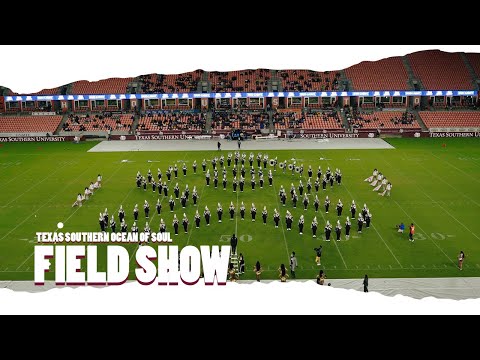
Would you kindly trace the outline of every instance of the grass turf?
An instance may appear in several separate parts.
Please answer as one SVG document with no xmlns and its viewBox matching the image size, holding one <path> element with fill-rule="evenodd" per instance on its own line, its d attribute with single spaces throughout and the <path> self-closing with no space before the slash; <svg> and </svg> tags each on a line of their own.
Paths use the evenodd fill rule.
<svg viewBox="0 0 480 360">
<path fill-rule="evenodd" d="M 258 259 L 264 270 L 261 279 L 278 279 L 278 268 L 282 262 L 288 267 L 290 253 L 295 250 L 298 262 L 297 278 L 313 279 L 320 269 L 325 269 L 328 278 L 362 278 L 366 272 L 370 277 L 435 277 L 478 276 L 480 272 L 480 224 L 478 220 L 480 205 L 480 148 L 478 139 L 389 139 L 395 150 L 270 151 L 270 158 L 277 156 L 279 160 L 295 158 L 305 165 L 304 180 L 305 185 L 308 165 L 315 170 L 321 164 L 322 170 L 340 168 L 343 174 L 342 185 L 319 191 L 320 207 L 318 214 L 314 213 L 312 196 L 308 211 L 304 211 L 300 200 L 295 210 L 288 198 L 286 207 L 282 207 L 277 194 L 282 184 L 289 193 L 291 183 L 298 185 L 299 177 L 278 170 L 274 175 L 274 187 L 269 187 L 266 171 L 264 188 L 251 191 L 248 161 L 244 193 L 232 193 L 232 169 L 228 169 L 228 191 L 205 186 L 205 179 L 201 169 L 201 160 L 219 156 L 218 151 L 200 152 L 164 152 L 86 153 L 95 143 L 7 143 L 0 146 L 0 280 L 33 280 L 33 251 L 35 231 L 56 231 L 58 221 L 65 223 L 64 232 L 79 231 L 99 231 L 98 214 L 106 208 L 115 215 L 119 229 L 117 212 L 120 205 L 124 207 L 129 228 L 132 224 L 134 203 L 140 206 L 139 229 L 144 227 L 143 203 L 146 198 L 151 204 L 150 224 L 153 231 L 158 231 L 160 216 L 155 214 L 155 204 L 159 195 L 136 189 L 135 174 L 139 171 L 146 175 L 149 167 L 156 179 L 157 167 L 162 169 L 164 180 L 167 167 L 177 162 L 179 169 L 178 181 L 181 191 L 188 182 L 191 192 L 195 185 L 199 193 L 199 211 L 202 216 L 201 229 L 195 229 L 193 218 L 196 209 L 190 202 L 184 211 L 177 200 L 175 212 L 180 220 L 186 212 L 190 221 L 188 234 L 184 234 L 180 225 L 180 236 L 173 236 L 172 218 L 167 199 L 160 198 L 163 207 L 161 215 L 172 235 L 174 245 L 228 245 L 230 236 L 236 232 L 240 239 L 237 250 L 245 255 L 247 272 L 241 278 L 254 279 L 253 266 Z M 352 198 L 357 204 L 357 214 L 365 202 L 373 215 L 371 228 L 358 235 L 356 222 L 352 221 L 351 237 L 347 242 L 342 228 L 342 241 L 323 242 L 323 229 L 327 218 L 334 226 L 337 220 L 335 205 L 339 197 L 345 204 L 341 222 L 343 228 Z M 392 197 L 381 197 L 364 181 L 376 167 L 393 183 Z M 95 179 L 98 173 L 103 174 L 103 186 L 82 208 L 71 208 L 77 193 Z M 295 217 L 292 232 L 285 231 L 285 212 L 288 208 Z M 99 270 L 105 270 L 105 245 L 99 244 Z M 319 222 L 318 238 L 312 238 L 310 224 L 316 214 Z M 323 244 L 322 266 L 316 266 L 314 248 Z M 461 249 L 466 253 L 463 272 L 457 269 L 457 256 Z M 416 226 L 415 244 L 408 241 L 408 226 L 412 221 Z M 236 221 L 229 221 L 228 207 L 232 200 L 237 207 Z M 281 212 L 281 227 L 275 230 L 273 223 L 274 207 Z M 246 221 L 240 221 L 237 201 L 246 203 Z M 212 212 L 211 226 L 207 228 L 203 218 L 205 204 Z M 223 223 L 217 223 L 216 205 L 219 201 L 224 208 Z M 305 214 L 305 228 L 303 236 L 298 233 L 297 222 L 301 214 Z M 249 210 L 253 201 L 257 206 L 257 222 L 251 222 Z M 268 226 L 262 225 L 261 212 L 265 204 L 268 210 Z M 326 215 L 322 204 L 327 194 L 331 200 L 330 212 Z M 402 221 L 407 225 L 405 234 L 398 234 L 394 226 Z M 188 175 L 184 179 L 181 170 L 183 160 L 188 166 Z M 138 245 L 126 244 L 129 253 L 133 255 Z M 195 159 L 198 164 L 197 175 L 193 175 L 191 165 Z M 130 277 L 134 279 L 134 257 L 131 256 Z M 176 180 L 172 179 L 168 189 L 171 195 Z M 53 279 L 53 269 L 45 278 Z"/>
</svg>

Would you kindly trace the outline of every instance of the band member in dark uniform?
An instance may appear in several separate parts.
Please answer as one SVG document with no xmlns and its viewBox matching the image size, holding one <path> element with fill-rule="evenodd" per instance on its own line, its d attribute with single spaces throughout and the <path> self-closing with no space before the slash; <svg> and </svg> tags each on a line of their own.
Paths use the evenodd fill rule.
<svg viewBox="0 0 480 360">
<path fill-rule="evenodd" d="M 314 186 L 317 193 L 319 190 L 320 185 L 320 181 L 318 177 L 315 181 Z"/>
<path fill-rule="evenodd" d="M 256 182 L 255 177 L 255 175 L 252 175 L 251 182 L 252 191 L 256 190 L 255 189 Z"/>
<path fill-rule="evenodd" d="M 215 190 L 218 186 L 218 176 L 215 172 L 214 177 L 214 184 Z"/>
<path fill-rule="evenodd" d="M 346 217 L 345 228 L 345 235 L 347 240 L 348 240 L 350 236 L 351 222 L 348 216 Z"/>
<path fill-rule="evenodd" d="M 241 221 L 242 219 L 243 221 L 245 217 L 245 213 L 246 209 L 244 204 L 242 200 L 242 202 L 240 208 Z"/>
<path fill-rule="evenodd" d="M 358 233 L 362 233 L 363 224 L 364 220 L 362 214 L 359 214 L 358 216 L 357 223 L 358 227 L 357 231 Z"/>
<path fill-rule="evenodd" d="M 200 215 L 198 211 L 198 209 L 197 209 L 194 217 L 195 225 L 197 229 L 200 227 L 201 216 Z"/>
<path fill-rule="evenodd" d="M 123 221 L 125 217 L 125 213 L 122 205 L 121 204 L 119 211 L 118 210 L 118 215 L 120 223 L 123 222 Z"/>
<path fill-rule="evenodd" d="M 160 215 L 161 213 L 162 206 L 160 200 L 161 199 L 158 199 L 156 205 L 157 214 Z"/>
<path fill-rule="evenodd" d="M 197 164 L 196 160 L 194 160 L 193 165 L 192 164 L 194 174 L 196 174 L 197 168 Z"/>
<path fill-rule="evenodd" d="M 206 220 L 206 225 L 209 226 L 210 224 L 211 213 L 207 206 L 205 206 L 204 214 L 205 222 Z"/>
<path fill-rule="evenodd" d="M 235 212 L 235 207 L 233 203 L 233 201 L 232 201 L 229 207 L 230 220 L 232 221 L 234 220 Z"/>
<path fill-rule="evenodd" d="M 326 241 L 329 242 L 330 240 L 331 233 L 332 229 L 332 226 L 328 220 L 327 221 L 325 228 L 325 233 Z"/>
<path fill-rule="evenodd" d="M 180 201 L 181 201 L 182 208 L 186 208 L 187 199 L 185 195 L 185 193 L 182 193 Z"/>
<path fill-rule="evenodd" d="M 206 184 L 207 188 L 210 184 L 210 173 L 208 169 L 205 176 Z"/>
<path fill-rule="evenodd" d="M 300 180 L 298 188 L 299 192 L 299 196 L 302 196 L 303 194 L 304 187 L 302 181 Z"/>
<path fill-rule="evenodd" d="M 277 210 L 276 208 L 274 211 L 273 220 L 274 218 L 275 228 L 278 228 L 280 219 L 280 215 L 278 211 Z"/>
<path fill-rule="evenodd" d="M 265 225 L 267 225 L 267 220 L 268 212 L 266 206 L 264 206 L 264 208 L 262 212 L 262 217 L 264 226 Z"/>
<path fill-rule="evenodd" d="M 192 193 L 192 197 L 194 205 L 197 205 L 198 195 L 198 193 L 195 185 Z"/>
<path fill-rule="evenodd" d="M 237 251 L 238 238 L 233 234 L 230 240 L 231 250 L 232 255 L 237 253 L 236 249 Z"/>
<path fill-rule="evenodd" d="M 316 217 L 314 217 L 314 218 L 311 225 L 312 232 L 313 238 L 316 238 L 317 236 L 318 222 Z"/>
<path fill-rule="evenodd" d="M 312 165 L 309 165 L 307 173 L 308 173 L 308 177 L 311 178 L 313 175 L 313 170 L 311 166 Z"/>
<path fill-rule="evenodd" d="M 259 176 L 259 180 L 260 188 L 264 189 L 263 188 L 264 182 L 263 174 Z"/>
<path fill-rule="evenodd" d="M 173 222 L 172 222 L 174 229 L 175 236 L 176 235 L 178 235 L 179 221 L 176 216 L 176 214 L 174 214 Z"/>
<path fill-rule="evenodd" d="M 293 217 L 289 211 L 287 209 L 287 212 L 285 218 L 287 231 L 291 231 L 292 229 Z"/>
<path fill-rule="evenodd" d="M 175 199 L 179 200 L 177 199 L 179 199 L 180 188 L 179 190 L 179 185 L 177 182 L 174 188 Z"/>
<path fill-rule="evenodd" d="M 339 218 L 342 214 L 343 208 L 343 204 L 339 198 L 337 205 L 336 204 L 337 215 Z"/>
<path fill-rule="evenodd" d="M 226 192 L 227 182 L 227 178 L 228 177 L 224 176 L 222 182 L 224 192 L 225 190 Z"/>
<path fill-rule="evenodd" d="M 233 188 L 233 192 L 236 192 L 238 184 L 238 182 L 236 177 L 235 175 L 232 182 Z"/>
<path fill-rule="evenodd" d="M 144 209 L 145 217 L 147 219 L 149 218 L 149 214 L 150 208 L 149 204 L 146 199 L 145 201 L 144 205 Z"/>
<path fill-rule="evenodd" d="M 205 172 L 206 172 L 206 161 L 207 160 L 203 159 L 202 164 L 202 171 Z"/>
<path fill-rule="evenodd" d="M 184 178 L 187 174 L 187 167 L 185 163 L 184 162 L 182 168 L 183 174 Z"/>
<path fill-rule="evenodd" d="M 350 207 L 351 214 L 351 218 L 354 219 L 355 219 L 356 211 L 356 205 L 354 200 L 352 200 L 351 209 Z"/>
<path fill-rule="evenodd" d="M 304 221 L 304 217 L 305 216 L 301 215 L 298 222 L 299 234 L 302 235 L 303 235 Z"/>
<path fill-rule="evenodd" d="M 160 233 L 165 233 L 166 231 L 166 225 L 163 219 L 163 217 L 160 221 L 159 229 Z"/>
<path fill-rule="evenodd" d="M 111 232 L 114 233 L 116 232 L 116 223 L 114 219 L 114 215 L 112 215 L 110 220 L 110 224 Z"/>
<path fill-rule="evenodd" d="M 326 176 L 324 175 L 322 179 L 322 189 L 325 191 L 326 190 L 327 180 Z"/>
<path fill-rule="evenodd" d="M 128 231 L 128 226 L 125 221 L 122 221 L 121 224 L 121 232 L 123 233 L 127 233 Z"/>
<path fill-rule="evenodd" d="M 218 222 L 221 223 L 222 221 L 223 208 L 222 207 L 220 203 L 218 203 L 217 206 L 217 210 Z"/>
<path fill-rule="evenodd" d="M 306 194 L 305 195 L 303 199 L 304 211 L 306 211 L 308 207 L 309 201 L 309 200 Z"/>
<path fill-rule="evenodd" d="M 271 170 L 269 170 L 268 177 L 269 185 L 270 187 L 273 186 L 273 175 Z"/>
<path fill-rule="evenodd" d="M 100 211 L 99 220 L 99 224 L 102 232 L 105 232 L 105 227 L 106 229 L 103 215 Z"/>
<path fill-rule="evenodd" d="M 319 199 L 317 194 L 315 197 L 314 203 L 315 211 L 316 212 L 318 212 L 319 206 Z"/>
<path fill-rule="evenodd" d="M 294 192 L 292 197 L 293 207 L 296 208 L 297 200 L 298 202 L 298 197 L 296 193 L 297 192 Z"/>
<path fill-rule="evenodd" d="M 172 195 L 171 195 L 169 200 L 170 212 L 173 212 L 175 204 L 175 200 L 174 200 Z"/>
<path fill-rule="evenodd" d="M 134 220 L 137 221 L 138 221 L 138 215 L 139 213 L 138 204 L 136 204 L 133 211 Z"/>
<path fill-rule="evenodd" d="M 329 212 L 330 200 L 327 194 L 324 204 L 325 206 L 325 210 L 328 215 Z"/>
<path fill-rule="evenodd" d="M 311 194 L 312 186 L 310 178 L 307 180 L 307 193 L 310 194 Z"/>
<path fill-rule="evenodd" d="M 163 186 L 163 190 L 165 198 L 167 195 L 168 197 L 168 192 L 169 188 L 168 187 L 167 182 L 164 182 Z"/>
<path fill-rule="evenodd" d="M 189 197 L 190 192 L 188 184 L 186 184 L 184 192 L 185 196 L 188 201 Z"/>
<path fill-rule="evenodd" d="M 173 169 L 174 173 L 174 176 L 176 180 L 178 177 L 178 169 L 177 164 L 175 164 Z"/>
<path fill-rule="evenodd" d="M 189 221 L 185 213 L 184 212 L 183 217 L 182 223 L 184 230 L 185 231 L 183 232 L 188 233 L 188 227 Z"/>
<path fill-rule="evenodd" d="M 370 226 L 372 215 L 369 210 L 368 210 L 365 216 L 366 228 L 369 228 Z"/>
<path fill-rule="evenodd" d="M 340 241 L 341 233 L 341 227 L 340 220 L 337 220 L 337 223 L 335 228 L 336 236 L 336 241 Z"/>
<path fill-rule="evenodd" d="M 138 228 L 136 222 L 134 222 L 132 226 L 131 231 L 133 233 L 138 233 Z"/>
<path fill-rule="evenodd" d="M 255 222 L 256 214 L 257 210 L 254 204 L 255 203 L 252 203 L 250 213 L 251 211 L 252 222 Z"/>
</svg>

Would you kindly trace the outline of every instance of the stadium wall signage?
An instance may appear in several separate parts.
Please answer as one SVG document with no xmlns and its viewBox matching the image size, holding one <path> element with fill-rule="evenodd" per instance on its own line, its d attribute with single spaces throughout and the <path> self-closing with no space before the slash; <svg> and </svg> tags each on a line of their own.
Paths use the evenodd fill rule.
<svg viewBox="0 0 480 360">
<path fill-rule="evenodd" d="M 461 137 L 466 138 L 470 138 L 474 137 L 476 138 L 480 137 L 480 132 L 430 132 L 429 135 L 430 138 L 457 138 Z"/>
<path fill-rule="evenodd" d="M 0 137 L 0 143 L 15 142 L 62 142 L 73 141 L 75 137 L 73 136 L 34 136 L 30 137 Z"/>
<path fill-rule="evenodd" d="M 93 100 L 116 100 L 139 99 L 179 99 L 212 98 L 216 99 L 227 98 L 271 98 L 278 97 L 282 98 L 287 97 L 369 97 L 435 96 L 477 96 L 477 91 L 473 90 L 445 90 L 439 91 L 435 90 L 415 91 L 401 91 L 391 90 L 389 91 L 327 91 L 305 92 L 263 92 L 255 93 L 245 92 L 223 93 L 182 93 L 160 94 L 121 94 L 69 95 L 21 95 L 5 96 L 5 102 L 22 101 L 38 101 Z"/>
</svg>

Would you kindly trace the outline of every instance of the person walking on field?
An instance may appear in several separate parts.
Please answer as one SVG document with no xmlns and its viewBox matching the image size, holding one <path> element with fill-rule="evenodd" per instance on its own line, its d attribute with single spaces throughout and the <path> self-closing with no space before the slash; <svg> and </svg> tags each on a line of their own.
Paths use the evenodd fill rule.
<svg viewBox="0 0 480 360">
<path fill-rule="evenodd" d="M 409 228 L 409 241 L 414 242 L 414 238 L 413 237 L 415 233 L 415 227 L 413 223 L 412 222 Z"/>
<path fill-rule="evenodd" d="M 363 282 L 364 290 L 365 293 L 369 292 L 368 291 L 368 276 L 369 275 L 365 274 Z"/>
<path fill-rule="evenodd" d="M 295 252 L 292 252 L 290 259 L 290 267 L 292 278 L 295 279 L 296 277 L 295 271 L 297 266 L 298 266 L 297 262 L 297 258 L 296 257 Z"/>
<path fill-rule="evenodd" d="M 461 271 L 463 268 L 463 263 L 465 256 L 464 252 L 462 251 L 460 251 L 458 259 L 458 266 Z"/>
</svg>

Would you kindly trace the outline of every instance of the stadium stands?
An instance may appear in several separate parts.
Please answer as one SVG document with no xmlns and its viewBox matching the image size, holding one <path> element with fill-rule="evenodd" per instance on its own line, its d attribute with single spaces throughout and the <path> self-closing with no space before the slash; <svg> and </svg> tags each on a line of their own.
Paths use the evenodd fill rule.
<svg viewBox="0 0 480 360">
<path fill-rule="evenodd" d="M 196 70 L 196 71 L 187 73 L 171 75 L 155 74 L 142 75 L 138 77 L 142 84 L 141 85 L 142 92 L 147 94 L 154 93 L 186 93 L 197 92 L 197 86 L 203 75 L 204 71 L 202 70 Z"/>
<path fill-rule="evenodd" d="M 415 118 L 413 113 L 409 112 L 393 111 L 369 112 L 359 112 L 355 110 L 347 111 L 346 116 L 348 124 L 352 129 L 420 129 L 421 127 Z"/>
<path fill-rule="evenodd" d="M 0 117 L 0 133 L 49 133 L 53 134 L 61 123 L 62 119 L 62 115 L 50 115 L 48 116 L 42 115 L 38 116 L 4 116 Z"/>
<path fill-rule="evenodd" d="M 365 61 L 346 69 L 345 71 L 347 78 L 351 79 L 352 82 L 353 90 L 360 91 L 365 91 L 373 89 L 378 90 L 409 90 L 408 81 L 409 76 L 401 58 L 402 57 L 392 57 L 374 62 Z"/>
<path fill-rule="evenodd" d="M 449 53 L 435 50 L 418 52 L 407 55 L 413 71 L 416 77 L 420 79 L 424 87 L 429 90 L 473 90 L 473 86 L 472 79 L 464 62 L 459 53 Z"/>
<path fill-rule="evenodd" d="M 232 130 L 236 129 L 249 130 L 260 130 L 269 126 L 269 117 L 268 113 L 264 112 L 251 112 L 245 111 L 237 112 L 222 111 L 218 112 L 215 112 L 212 118 L 212 130 Z"/>
<path fill-rule="evenodd" d="M 478 53 L 467 53 L 466 56 L 475 73 L 477 77 L 480 77 L 480 54 Z"/>
<path fill-rule="evenodd" d="M 450 112 L 444 111 L 420 111 L 419 114 L 423 122 L 424 122 L 428 129 L 435 128 L 480 128 L 480 112 L 472 111 L 454 111 Z"/>
<path fill-rule="evenodd" d="M 321 91 L 338 90 L 340 73 L 336 71 L 326 72 L 319 72 L 308 70 L 279 70 L 277 73 L 277 77 L 282 79 L 282 86 L 284 91 Z"/>
<path fill-rule="evenodd" d="M 73 94 L 125 94 L 127 91 L 127 87 L 129 83 L 134 79 L 132 78 L 110 78 L 108 79 L 91 82 L 83 80 L 73 83 L 70 93 Z"/>
<path fill-rule="evenodd" d="M 119 131 L 130 132 L 134 119 L 134 114 L 114 114 L 110 116 L 106 116 L 99 114 L 94 115 L 84 114 L 70 114 L 68 120 L 63 125 L 63 131 L 71 131 L 76 132 L 80 131 L 85 132 L 98 132 L 110 130 L 113 131 Z"/>
<path fill-rule="evenodd" d="M 156 131 L 179 130 L 195 130 L 200 131 L 205 129 L 206 122 L 205 115 L 201 113 L 175 112 L 167 112 L 159 114 L 152 114 L 144 115 L 140 118 L 139 123 L 138 130 L 145 131 Z"/>
<path fill-rule="evenodd" d="M 258 69 L 254 70 L 249 70 L 225 72 L 209 72 L 209 79 L 212 84 L 212 91 L 217 92 L 257 92 L 268 91 L 268 87 L 267 83 L 270 79 L 270 75 L 271 71 L 267 69 Z"/>
</svg>

